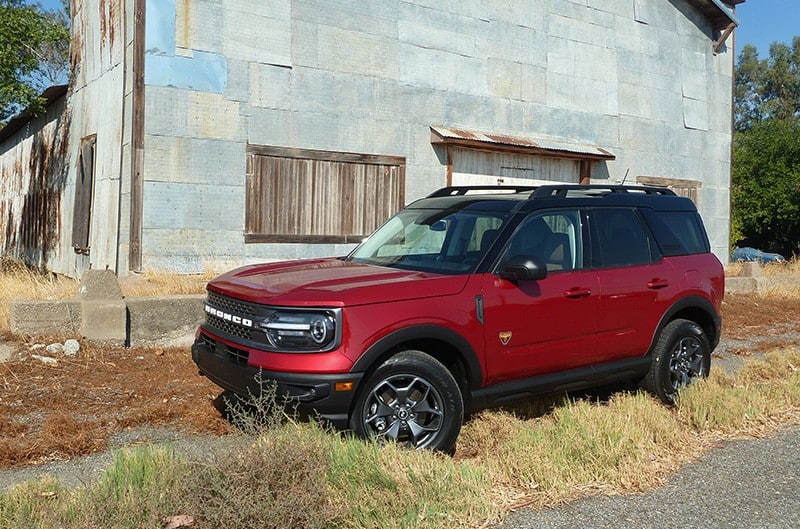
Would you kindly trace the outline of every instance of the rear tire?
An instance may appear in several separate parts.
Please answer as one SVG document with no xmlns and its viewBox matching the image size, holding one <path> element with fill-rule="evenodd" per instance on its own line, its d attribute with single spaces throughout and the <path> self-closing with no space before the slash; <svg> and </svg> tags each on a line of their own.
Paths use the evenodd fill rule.
<svg viewBox="0 0 800 529">
<path fill-rule="evenodd" d="M 463 397 L 455 379 L 448 369 L 436 359 L 420 351 L 407 350 L 399 353 L 386 360 L 366 381 L 360 391 L 350 418 L 350 426 L 359 437 L 393 441 L 419 449 L 429 449 L 452 453 L 463 421 L 464 410 Z"/>
<path fill-rule="evenodd" d="M 676 319 L 667 324 L 660 333 L 653 349 L 651 368 L 642 383 L 643 387 L 654 394 L 665 404 L 672 405 L 676 403 L 679 391 L 696 380 L 707 377 L 710 369 L 711 351 L 709 341 L 701 327 L 693 321 L 682 319 Z"/>
</svg>

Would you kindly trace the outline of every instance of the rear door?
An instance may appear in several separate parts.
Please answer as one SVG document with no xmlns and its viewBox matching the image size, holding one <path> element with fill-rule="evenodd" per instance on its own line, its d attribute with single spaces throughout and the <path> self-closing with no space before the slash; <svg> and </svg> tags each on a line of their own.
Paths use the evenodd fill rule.
<svg viewBox="0 0 800 529">
<path fill-rule="evenodd" d="M 598 278 L 596 272 L 584 267 L 585 234 L 579 212 L 573 209 L 531 213 L 519 226 L 506 245 L 496 269 L 502 267 L 502 262 L 517 255 L 536 256 L 547 264 L 548 276 L 541 280 L 511 281 L 486 273 L 483 280 L 484 325 L 488 382 L 491 384 L 565 370 L 592 362 L 596 352 L 595 336 L 597 332 L 600 302 Z"/>
<path fill-rule="evenodd" d="M 679 291 L 681 279 L 667 259 L 663 258 L 653 237 L 634 208 L 599 208 L 588 210 L 587 215 L 592 241 L 592 263 L 598 274 L 600 285 L 599 314 L 599 333 L 597 343 L 597 361 L 603 361 L 643 355 L 648 349 L 659 321 Z"/>
</svg>

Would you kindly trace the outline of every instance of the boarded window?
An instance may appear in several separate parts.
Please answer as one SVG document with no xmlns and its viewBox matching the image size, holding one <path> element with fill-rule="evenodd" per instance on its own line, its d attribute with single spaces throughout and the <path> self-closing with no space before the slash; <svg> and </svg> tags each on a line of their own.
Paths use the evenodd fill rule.
<svg viewBox="0 0 800 529">
<path fill-rule="evenodd" d="M 95 160 L 96 135 L 82 139 L 79 155 L 75 192 L 73 214 L 72 245 L 76 253 L 88 255 L 90 250 L 89 242 L 91 218 Z"/>
<path fill-rule="evenodd" d="M 269 147 L 249 146 L 246 197 L 245 242 L 286 242 L 341 243 L 358 242 L 402 207 L 404 202 L 405 159 L 400 157 Z"/>
<path fill-rule="evenodd" d="M 637 183 L 641 185 L 663 187 L 669 188 L 678 195 L 690 198 L 699 210 L 699 190 L 702 186 L 702 182 L 695 180 L 666 178 L 647 176 L 637 176 Z"/>
</svg>

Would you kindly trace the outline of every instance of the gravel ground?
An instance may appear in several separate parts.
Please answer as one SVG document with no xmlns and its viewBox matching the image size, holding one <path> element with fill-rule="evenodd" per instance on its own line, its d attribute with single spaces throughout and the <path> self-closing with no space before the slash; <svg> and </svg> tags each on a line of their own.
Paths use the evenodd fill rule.
<svg viewBox="0 0 800 529">
<path fill-rule="evenodd" d="M 57 477 L 60 483 L 67 487 L 75 487 L 85 485 L 98 480 L 106 469 L 112 465 L 115 450 L 138 445 L 150 444 L 168 446 L 180 454 L 197 457 L 213 453 L 216 448 L 222 447 L 231 442 L 230 436 L 200 435 L 191 435 L 171 429 L 146 427 L 127 430 L 112 437 L 109 443 L 109 449 L 99 453 L 66 461 L 48 462 L 40 465 L 15 469 L 0 470 L 0 491 L 23 482 L 40 479 L 47 476 Z"/>
<path fill-rule="evenodd" d="M 592 497 L 553 509 L 537 511 L 529 510 L 515 513 L 495 529 L 555 529 L 559 528 L 608 529 L 628 528 L 635 529 L 674 527 L 687 528 L 787 529 L 800 527 L 800 427 L 792 425 L 774 437 L 766 439 L 732 441 L 712 450 L 699 460 L 685 466 L 662 488 L 644 495 Z"/>
</svg>

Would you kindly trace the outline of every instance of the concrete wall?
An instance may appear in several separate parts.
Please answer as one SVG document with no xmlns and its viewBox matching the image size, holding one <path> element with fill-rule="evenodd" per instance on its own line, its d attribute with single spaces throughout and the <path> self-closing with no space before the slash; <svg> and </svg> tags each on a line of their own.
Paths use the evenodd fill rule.
<svg viewBox="0 0 800 529">
<path fill-rule="evenodd" d="M 430 145 L 430 124 L 598 145 L 615 153 L 617 158 L 593 171 L 599 181 L 620 182 L 627 171 L 629 184 L 639 175 L 702 181 L 698 204 L 708 226 L 714 252 L 727 261 L 733 49 L 712 54 L 713 33 L 708 23 L 687 0 L 568 0 L 503 2 L 443 0 L 338 1 L 147 0 L 144 196 L 142 247 L 143 268 L 195 272 L 207 267 L 222 268 L 249 261 L 345 253 L 350 245 L 244 244 L 245 151 L 247 144 L 404 156 L 407 162 L 406 200 L 412 200 L 446 184 L 442 153 Z"/>
</svg>

